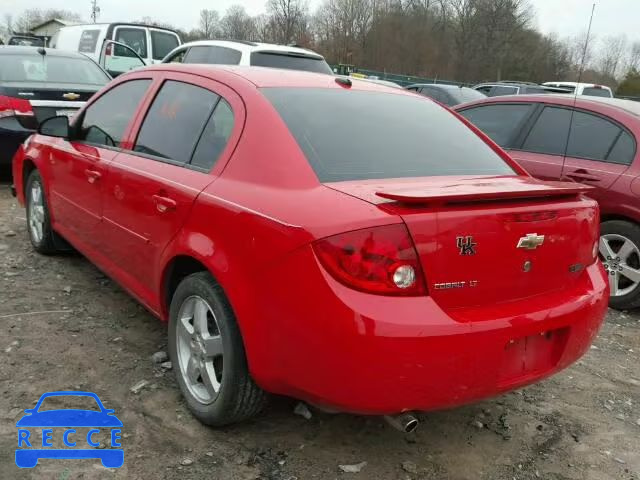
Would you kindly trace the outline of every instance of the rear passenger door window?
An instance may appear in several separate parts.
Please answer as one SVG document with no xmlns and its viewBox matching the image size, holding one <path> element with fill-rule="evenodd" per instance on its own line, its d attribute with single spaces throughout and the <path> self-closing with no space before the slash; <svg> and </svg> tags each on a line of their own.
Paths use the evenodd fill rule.
<svg viewBox="0 0 640 480">
<path fill-rule="evenodd" d="M 147 41 L 146 30 L 140 28 L 118 27 L 116 31 L 115 41 L 126 45 L 136 52 L 140 57 L 145 58 L 147 57 Z M 132 52 L 124 48 L 114 44 L 114 55 L 124 57 L 135 57 Z"/>
<path fill-rule="evenodd" d="M 550 107 L 545 107 L 530 131 L 522 147 L 522 150 L 537 153 L 556 155 L 564 155 L 571 118 L 571 112 L 569 109 Z"/>
<path fill-rule="evenodd" d="M 531 104 L 494 104 L 467 109 L 459 113 L 485 133 L 495 142 L 502 147 L 508 148 L 512 139 L 516 136 L 524 122 L 529 116 L 533 108 Z"/>
<path fill-rule="evenodd" d="M 150 30 L 150 33 L 153 53 L 152 58 L 155 60 L 161 60 L 180 44 L 178 38 L 175 34 L 156 30 Z"/>
<path fill-rule="evenodd" d="M 202 133 L 192 157 L 191 164 L 195 167 L 210 171 L 219 158 L 227 144 L 233 130 L 234 122 L 234 118 L 232 109 L 224 99 L 220 99 L 213 113 L 210 117 Z"/>
<path fill-rule="evenodd" d="M 195 46 L 190 48 L 187 54 L 185 55 L 183 63 L 219 64 L 228 65 L 236 65 L 240 63 L 241 57 L 241 52 L 237 50 L 225 47 L 211 46 Z"/>
<path fill-rule="evenodd" d="M 101 96 L 86 109 L 77 127 L 76 139 L 96 145 L 114 147 L 120 147 L 122 141 L 127 128 L 131 121 L 139 105 L 151 83 L 147 78 L 139 80 L 133 80 L 117 85 Z"/>
<path fill-rule="evenodd" d="M 149 109 L 140 129 L 134 150 L 139 153 L 150 155 L 168 162 L 181 165 L 189 163 L 197 143 L 210 116 L 220 97 L 209 90 L 187 83 L 170 80 L 163 84 Z"/>
</svg>

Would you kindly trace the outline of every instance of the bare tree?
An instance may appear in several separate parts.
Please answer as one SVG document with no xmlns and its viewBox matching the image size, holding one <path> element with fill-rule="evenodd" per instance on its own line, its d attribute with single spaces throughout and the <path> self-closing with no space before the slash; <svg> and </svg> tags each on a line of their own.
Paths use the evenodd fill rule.
<svg viewBox="0 0 640 480">
<path fill-rule="evenodd" d="M 269 19 L 272 24 L 274 39 L 279 43 L 287 44 L 292 42 L 297 39 L 306 25 L 307 8 L 302 0 L 267 0 L 266 6 Z"/>
<path fill-rule="evenodd" d="M 237 5 L 233 5 L 227 9 L 227 10 L 221 21 L 221 27 L 222 33 L 225 38 L 239 40 L 253 40 L 256 36 L 255 25 L 252 17 L 248 15 L 244 7 Z"/>
<path fill-rule="evenodd" d="M 208 39 L 212 39 L 216 38 L 220 36 L 220 21 L 219 14 L 216 10 L 202 9 L 200 12 L 199 27 L 202 34 L 203 38 Z"/>
<path fill-rule="evenodd" d="M 617 77 L 624 58 L 627 41 L 626 36 L 622 35 L 617 36 L 608 36 L 602 41 L 599 53 L 598 65 L 598 71 L 604 76 L 615 78 Z"/>
<path fill-rule="evenodd" d="M 626 72 L 635 71 L 640 71 L 640 41 L 634 41 L 630 48 L 625 68 Z"/>
</svg>

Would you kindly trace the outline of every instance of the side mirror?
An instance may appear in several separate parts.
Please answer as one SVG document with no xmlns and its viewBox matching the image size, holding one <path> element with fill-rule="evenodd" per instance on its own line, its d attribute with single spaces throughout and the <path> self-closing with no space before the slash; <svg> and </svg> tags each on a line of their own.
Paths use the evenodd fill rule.
<svg viewBox="0 0 640 480">
<path fill-rule="evenodd" d="M 47 119 L 40 123 L 37 133 L 48 136 L 61 138 L 68 139 L 70 134 L 69 119 L 67 116 L 56 116 Z"/>
</svg>

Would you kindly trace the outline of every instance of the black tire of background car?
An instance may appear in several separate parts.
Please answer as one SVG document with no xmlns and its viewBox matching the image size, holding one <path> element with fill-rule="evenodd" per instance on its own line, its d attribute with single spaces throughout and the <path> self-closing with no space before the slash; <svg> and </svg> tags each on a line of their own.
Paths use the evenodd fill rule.
<svg viewBox="0 0 640 480">
<path fill-rule="evenodd" d="M 601 235 L 610 234 L 618 234 L 630 239 L 640 250 L 640 228 L 637 224 L 621 220 L 604 221 L 601 225 Z M 640 283 L 634 290 L 627 294 L 619 297 L 610 297 L 609 307 L 619 310 L 632 309 L 640 306 Z"/>
<path fill-rule="evenodd" d="M 168 339 L 169 353 L 179 386 L 190 410 L 202 423 L 218 427 L 243 421 L 259 414 L 266 405 L 269 395 L 255 384 L 249 373 L 243 341 L 232 309 L 222 289 L 208 272 L 199 272 L 188 276 L 180 283 L 171 300 Z M 218 395 L 211 404 L 203 405 L 192 396 L 184 382 L 177 357 L 177 337 L 178 315 L 181 306 L 187 298 L 195 295 L 200 296 L 212 307 L 220 331 L 224 352 L 224 364 L 221 385 Z"/>
<path fill-rule="evenodd" d="M 27 229 L 29 237 L 34 249 L 39 253 L 46 255 L 52 255 L 59 252 L 56 241 L 55 236 L 56 235 L 51 226 L 46 193 L 44 184 L 38 170 L 33 170 L 28 177 L 26 184 L 25 192 L 27 196 L 26 200 L 27 206 L 26 217 L 27 215 Z M 29 207 L 29 198 L 32 186 L 36 181 L 40 184 L 43 197 L 44 216 L 43 233 L 42 239 L 38 243 L 33 237 L 29 224 L 31 213 Z"/>
</svg>

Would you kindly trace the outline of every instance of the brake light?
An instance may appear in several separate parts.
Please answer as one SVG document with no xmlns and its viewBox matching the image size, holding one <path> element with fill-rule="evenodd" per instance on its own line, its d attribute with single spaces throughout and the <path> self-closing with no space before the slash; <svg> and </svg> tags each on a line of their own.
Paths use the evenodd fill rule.
<svg viewBox="0 0 640 480">
<path fill-rule="evenodd" d="M 404 224 L 397 224 L 354 231 L 329 237 L 315 242 L 313 248 L 321 264 L 334 278 L 343 284 L 356 290 L 383 295 L 414 296 L 427 295 L 425 281 L 415 247 Z"/>
<path fill-rule="evenodd" d="M 0 118 L 14 116 L 24 116 L 33 117 L 34 113 L 29 101 L 24 99 L 4 96 L 0 96 Z"/>
<path fill-rule="evenodd" d="M 110 43 L 106 46 L 105 53 L 106 56 L 111 56 L 113 51 L 113 45 L 114 44 Z"/>
</svg>

